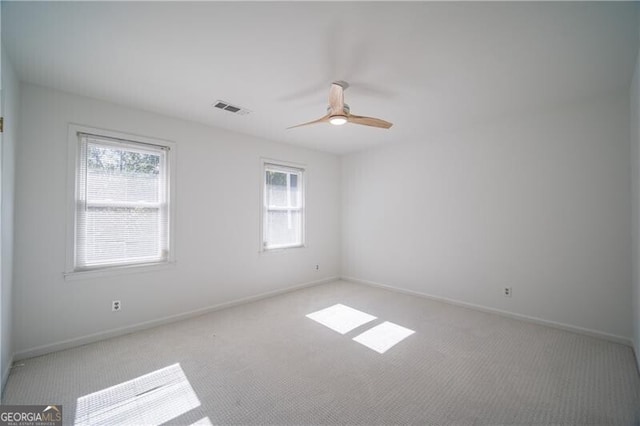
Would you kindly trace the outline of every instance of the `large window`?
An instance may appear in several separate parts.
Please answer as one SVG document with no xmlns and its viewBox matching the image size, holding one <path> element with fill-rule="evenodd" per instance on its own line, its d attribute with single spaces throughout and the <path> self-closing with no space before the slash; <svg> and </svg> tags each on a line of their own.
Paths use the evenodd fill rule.
<svg viewBox="0 0 640 426">
<path fill-rule="evenodd" d="M 72 262 L 70 272 L 75 272 L 133 265 L 165 263 L 171 261 L 170 190 L 170 143 L 122 139 L 105 135 L 76 131 L 75 169 L 74 226 Z"/>
<path fill-rule="evenodd" d="M 263 173 L 264 182 L 263 191 L 263 226 L 262 245 L 264 250 L 300 247 L 304 246 L 304 169 L 280 164 L 265 162 Z"/>
</svg>

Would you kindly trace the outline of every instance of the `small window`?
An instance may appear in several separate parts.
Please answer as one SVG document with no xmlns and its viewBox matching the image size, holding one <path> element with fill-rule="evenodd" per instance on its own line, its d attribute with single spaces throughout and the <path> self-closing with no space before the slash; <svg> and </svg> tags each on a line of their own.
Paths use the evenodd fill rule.
<svg viewBox="0 0 640 426">
<path fill-rule="evenodd" d="M 291 248 L 304 246 L 304 169 L 284 165 L 264 162 L 263 209 L 263 227 L 262 244 L 263 250 Z"/>
<path fill-rule="evenodd" d="M 170 174 L 170 146 L 161 142 L 152 143 L 116 138 L 98 134 L 76 132 L 74 219 L 73 251 L 71 272 L 86 271 L 122 266 L 168 263 L 172 259 L 171 245 Z"/>
</svg>

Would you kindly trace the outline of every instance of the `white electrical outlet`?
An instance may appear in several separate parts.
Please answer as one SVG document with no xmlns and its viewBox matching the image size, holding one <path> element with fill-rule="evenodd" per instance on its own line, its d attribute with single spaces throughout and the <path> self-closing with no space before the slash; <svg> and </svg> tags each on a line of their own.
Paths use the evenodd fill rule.
<svg viewBox="0 0 640 426">
<path fill-rule="evenodd" d="M 113 312 L 120 311 L 121 309 L 121 301 L 119 300 L 116 300 L 112 301 L 112 310 Z"/>
<path fill-rule="evenodd" d="M 318 271 L 319 271 L 319 264 L 316 264 L 315 266 L 315 270 Z"/>
<path fill-rule="evenodd" d="M 512 288 L 510 287 L 505 287 L 503 293 L 505 297 L 512 297 Z"/>
</svg>

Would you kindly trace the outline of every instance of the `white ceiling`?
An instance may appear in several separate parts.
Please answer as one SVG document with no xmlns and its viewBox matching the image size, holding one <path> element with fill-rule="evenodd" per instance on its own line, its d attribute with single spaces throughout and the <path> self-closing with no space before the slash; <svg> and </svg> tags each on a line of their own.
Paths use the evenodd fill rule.
<svg viewBox="0 0 640 426">
<path fill-rule="evenodd" d="M 341 154 L 385 143 L 426 140 L 438 133 L 612 93 L 628 90 L 638 45 L 637 3 L 464 3 L 378 2 L 328 3 L 112 2 L 46 2 L 2 2 L 2 40 L 21 80 L 274 140 Z M 354 114 L 378 117 L 395 123 L 390 131 L 353 125 L 338 127 L 325 124 L 289 130 L 285 127 L 324 116 L 330 82 L 345 79 L 351 86 L 344 95 Z M 215 99 L 223 99 L 254 111 L 248 116 L 238 116 L 212 108 Z"/>
</svg>

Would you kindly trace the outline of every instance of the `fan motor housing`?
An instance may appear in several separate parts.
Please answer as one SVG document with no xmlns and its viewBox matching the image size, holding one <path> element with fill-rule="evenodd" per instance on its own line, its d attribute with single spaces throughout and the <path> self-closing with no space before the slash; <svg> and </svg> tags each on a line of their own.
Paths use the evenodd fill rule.
<svg viewBox="0 0 640 426">
<path fill-rule="evenodd" d="M 346 116 L 350 114 L 350 108 L 348 104 L 344 104 L 343 113 Z M 331 108 L 329 105 L 327 108 L 327 113 L 331 113 Z M 335 114 L 338 115 L 340 114 Z"/>
</svg>

